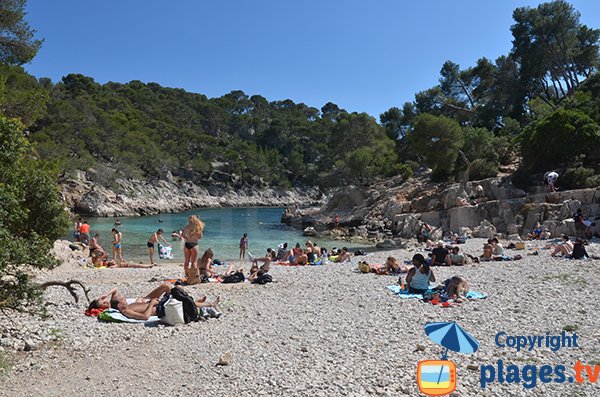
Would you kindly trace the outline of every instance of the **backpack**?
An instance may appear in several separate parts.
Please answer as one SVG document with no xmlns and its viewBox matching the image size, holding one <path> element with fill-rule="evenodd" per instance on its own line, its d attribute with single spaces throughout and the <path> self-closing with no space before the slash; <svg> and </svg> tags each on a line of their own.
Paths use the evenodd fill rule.
<svg viewBox="0 0 600 397">
<path fill-rule="evenodd" d="M 244 274 L 240 272 L 236 272 L 236 273 L 231 274 L 222 279 L 222 283 L 239 283 L 244 281 L 245 279 Z"/>
<path fill-rule="evenodd" d="M 178 300 L 182 302 L 183 309 L 184 321 L 187 324 L 193 321 L 198 321 L 198 310 L 196 306 L 193 298 L 189 295 L 182 289 L 175 287 L 171 289 L 171 297 Z"/>
<path fill-rule="evenodd" d="M 259 284 L 263 285 L 267 283 L 272 282 L 273 280 L 271 275 L 267 273 L 264 273 L 256 278 L 253 282 L 255 284 Z"/>
</svg>

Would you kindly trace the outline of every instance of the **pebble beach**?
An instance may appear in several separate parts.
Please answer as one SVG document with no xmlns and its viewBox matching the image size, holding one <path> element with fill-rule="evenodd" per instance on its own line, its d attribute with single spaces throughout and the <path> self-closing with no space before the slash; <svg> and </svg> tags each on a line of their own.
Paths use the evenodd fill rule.
<svg viewBox="0 0 600 397">
<path fill-rule="evenodd" d="M 193 296 L 221 297 L 222 318 L 173 327 L 154 325 L 100 322 L 83 314 L 87 305 L 82 293 L 77 304 L 65 288 L 51 287 L 46 291 L 47 318 L 2 314 L 0 344 L 2 351 L 0 396 L 146 396 L 150 395 L 211 396 L 420 396 L 415 377 L 418 361 L 439 359 L 443 349 L 424 334 L 426 322 L 455 321 L 480 342 L 479 350 L 470 356 L 451 352 L 447 358 L 457 363 L 457 386 L 454 396 L 471 396 L 598 395 L 598 386 L 586 382 L 542 383 L 528 390 L 522 384 L 493 382 L 481 389 L 481 365 L 496 365 L 498 360 L 519 365 L 566 365 L 568 377 L 577 359 L 585 364 L 600 364 L 600 328 L 595 287 L 600 284 L 600 261 L 551 258 L 549 250 L 539 249 L 536 256 L 534 250 L 508 251 L 510 255 L 522 254 L 523 260 L 432 268 L 439 282 L 458 273 L 469 281 L 471 289 L 489 294 L 486 299 L 469 301 L 446 308 L 413 299 L 401 299 L 385 287 L 397 283 L 398 277 L 357 272 L 358 259 L 382 264 L 389 255 L 405 261 L 421 249 L 413 248 L 379 251 L 353 258 L 353 263 L 305 267 L 271 266 L 274 282 L 266 285 L 238 284 L 206 284 L 184 287 Z M 143 296 L 166 279 L 182 276 L 181 265 L 163 261 L 153 269 L 89 269 L 72 262 L 38 276 L 39 281 L 77 279 L 89 286 L 94 298 L 116 286 L 128 297 Z M 496 346 L 495 337 L 500 331 L 510 335 L 560 335 L 562 331 L 579 335 L 579 348 L 562 348 L 555 352 L 545 346 L 518 352 L 513 348 Z M 460 249 L 473 255 L 480 255 L 483 239 L 470 239 Z M 596 242 L 587 247 L 590 255 L 600 253 L 600 246 Z M 228 365 L 216 365 L 227 352 L 232 357 Z"/>
</svg>

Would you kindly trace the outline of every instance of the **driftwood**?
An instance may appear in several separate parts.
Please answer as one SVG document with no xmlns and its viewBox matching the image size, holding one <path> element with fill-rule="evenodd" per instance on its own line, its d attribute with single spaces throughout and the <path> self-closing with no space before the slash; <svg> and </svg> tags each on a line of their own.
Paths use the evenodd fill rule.
<svg viewBox="0 0 600 397">
<path fill-rule="evenodd" d="M 79 297 L 75 289 L 76 286 L 79 285 L 83 291 L 88 303 L 90 302 L 89 293 L 91 290 L 80 281 L 76 280 L 70 280 L 65 282 L 57 281 L 52 281 L 46 282 L 40 285 L 40 288 L 45 290 L 47 288 L 51 286 L 61 286 L 66 288 L 73 297 L 76 303 L 80 302 L 79 301 Z"/>
</svg>

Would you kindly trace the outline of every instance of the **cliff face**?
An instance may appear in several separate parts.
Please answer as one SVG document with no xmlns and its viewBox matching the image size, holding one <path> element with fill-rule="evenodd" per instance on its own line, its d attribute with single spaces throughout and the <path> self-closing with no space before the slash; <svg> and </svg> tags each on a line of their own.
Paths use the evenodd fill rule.
<svg viewBox="0 0 600 397">
<path fill-rule="evenodd" d="M 112 189 L 94 183 L 87 178 L 85 173 L 81 172 L 74 178 L 65 180 L 61 182 L 63 197 L 68 207 L 75 213 L 91 216 L 128 216 L 178 212 L 190 209 L 205 207 L 279 206 L 299 206 L 320 205 L 323 201 L 323 194 L 317 189 L 299 189 L 281 190 L 269 188 L 260 189 L 255 187 L 246 187 L 237 190 L 216 185 L 204 187 L 187 181 L 159 180 L 151 183 L 138 180 L 117 178 Z"/>
<path fill-rule="evenodd" d="M 592 217 L 600 215 L 600 189 L 586 189 L 547 193 L 529 194 L 513 186 L 509 176 L 468 183 L 464 189 L 458 184 L 439 185 L 428 182 L 424 179 L 414 179 L 404 182 L 392 179 L 366 188 L 349 187 L 336 192 L 327 203 L 318 209 L 304 210 L 283 219 L 284 223 L 301 228 L 312 227 L 319 231 L 324 231 L 332 228 L 335 215 L 339 214 L 343 232 L 347 235 L 365 237 L 378 241 L 399 238 L 414 238 L 421 230 L 424 222 L 434 227 L 434 238 L 441 238 L 443 233 L 452 232 L 480 237 L 490 237 L 498 233 L 506 235 L 524 235 L 530 232 L 538 222 L 555 236 L 564 233 L 573 235 L 575 231 L 572 217 L 577 208 L 582 208 L 585 216 Z"/>
</svg>

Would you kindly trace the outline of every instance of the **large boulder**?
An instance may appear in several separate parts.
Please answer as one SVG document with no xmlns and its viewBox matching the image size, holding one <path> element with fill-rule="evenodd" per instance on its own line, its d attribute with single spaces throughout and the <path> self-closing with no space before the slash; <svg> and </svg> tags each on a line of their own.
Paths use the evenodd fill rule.
<svg viewBox="0 0 600 397">
<path fill-rule="evenodd" d="M 484 219 L 478 226 L 474 228 L 473 233 L 473 237 L 480 238 L 485 238 L 489 239 L 495 237 L 497 233 L 496 227 L 488 221 Z"/>
</svg>

